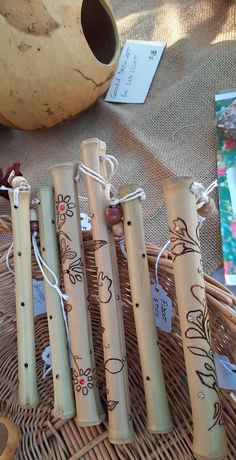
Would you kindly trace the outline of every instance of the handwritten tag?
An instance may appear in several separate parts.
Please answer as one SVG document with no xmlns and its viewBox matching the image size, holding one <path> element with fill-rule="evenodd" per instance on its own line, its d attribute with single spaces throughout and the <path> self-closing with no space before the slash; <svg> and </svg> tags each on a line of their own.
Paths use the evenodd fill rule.
<svg viewBox="0 0 236 460">
<path fill-rule="evenodd" d="M 51 347 L 49 346 L 47 346 L 44 350 L 42 354 L 42 360 L 44 361 L 43 372 L 42 379 L 45 379 L 48 374 L 52 371 L 52 364 L 51 351 Z"/>
<path fill-rule="evenodd" d="M 218 386 L 223 389 L 230 390 L 236 390 L 236 365 L 231 363 L 230 362 L 228 357 L 223 355 L 219 355 L 215 354 L 214 358 L 216 369 L 217 378 Z"/>
<path fill-rule="evenodd" d="M 81 227 L 82 231 L 86 231 L 91 230 L 91 225 L 89 217 L 86 213 L 82 212 L 80 214 Z"/>
<path fill-rule="evenodd" d="M 46 303 L 45 292 L 44 281 L 40 281 L 33 279 L 33 292 L 34 312 L 34 316 L 38 316 L 46 312 Z"/>
<path fill-rule="evenodd" d="M 152 296 L 154 313 L 155 321 L 156 326 L 165 331 L 169 333 L 172 331 L 172 302 L 163 288 L 159 284 L 155 283 L 152 286 Z"/>
<path fill-rule="evenodd" d="M 162 42 L 141 41 L 135 40 L 127 40 L 122 52 L 120 58 L 116 72 L 113 78 L 105 100 L 109 102 L 134 103 L 144 103 L 159 63 L 166 44 Z"/>
</svg>

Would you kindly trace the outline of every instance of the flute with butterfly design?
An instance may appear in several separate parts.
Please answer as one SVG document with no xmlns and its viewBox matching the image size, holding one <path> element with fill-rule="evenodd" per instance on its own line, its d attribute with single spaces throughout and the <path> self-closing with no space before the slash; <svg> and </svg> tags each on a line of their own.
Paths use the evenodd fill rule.
<svg viewBox="0 0 236 460">
<path fill-rule="evenodd" d="M 105 198 L 103 186 L 94 176 L 101 177 L 101 158 L 106 154 L 106 148 L 105 143 L 96 139 L 88 139 L 82 143 L 80 147 L 81 159 L 85 167 L 88 171 L 92 171 L 92 178 L 90 174 L 85 174 L 85 180 L 88 197 L 89 210 L 91 217 L 93 241 L 98 244 L 95 253 L 95 259 L 97 270 L 98 292 L 103 332 L 102 338 L 103 342 L 105 375 L 106 379 L 109 428 L 109 439 L 111 443 L 118 444 L 122 444 L 132 442 L 134 436 L 131 416 L 130 401 L 128 382 L 127 360 L 126 356 L 120 287 L 118 278 L 114 270 L 115 259 L 111 260 L 114 255 L 114 249 L 110 245 L 114 244 L 114 239 L 112 240 L 107 227 L 104 217 Z"/>
<path fill-rule="evenodd" d="M 86 273 L 84 258 L 80 220 L 80 212 L 77 189 L 75 181 L 76 167 L 73 163 L 65 163 L 67 164 L 58 165 L 51 168 L 55 191 L 56 209 L 56 223 L 60 246 L 60 251 L 64 282 L 65 292 L 69 299 L 67 303 L 67 308 L 70 337 L 71 356 L 73 372 L 73 380 L 77 413 L 76 418 L 79 425 L 84 426 L 90 426 L 100 424 L 104 417 L 97 386 L 90 313 L 88 307 L 88 295 Z"/>
<path fill-rule="evenodd" d="M 167 209 L 171 247 L 173 262 L 176 293 L 182 337 L 188 384 L 192 409 L 193 427 L 193 452 L 198 460 L 212 459 L 217 460 L 224 459 L 227 455 L 227 444 L 219 392 L 212 348 L 209 323 L 208 308 L 205 293 L 205 288 L 199 237 L 199 224 L 197 216 L 196 196 L 193 192 L 194 179 L 187 177 L 170 179 L 165 186 L 165 197 Z"/>
</svg>

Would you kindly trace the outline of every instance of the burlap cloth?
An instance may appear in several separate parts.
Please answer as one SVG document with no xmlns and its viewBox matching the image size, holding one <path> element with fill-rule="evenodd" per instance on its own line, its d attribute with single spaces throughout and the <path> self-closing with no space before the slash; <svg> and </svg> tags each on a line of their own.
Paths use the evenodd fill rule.
<svg viewBox="0 0 236 460">
<path fill-rule="evenodd" d="M 109 153 L 115 155 L 119 162 L 119 170 L 114 183 L 136 182 L 143 187 L 147 196 L 144 209 L 147 240 L 161 246 L 167 241 L 167 224 L 163 193 L 163 181 L 174 175 L 193 175 L 196 180 L 208 185 L 216 176 L 216 146 L 214 136 L 214 94 L 236 86 L 235 19 L 236 8 L 234 0 L 135 0 L 131 1 L 113 0 L 113 6 L 115 11 L 122 45 L 128 39 L 155 40 L 167 41 L 167 46 L 151 87 L 148 98 L 144 104 L 116 104 L 106 103 L 102 97 L 93 107 L 76 119 L 49 130 L 26 132 L 1 128 L 0 135 L 1 167 L 5 168 L 16 160 L 22 163 L 22 170 L 34 187 L 50 183 L 49 167 L 54 164 L 68 160 L 79 161 L 79 145 L 86 138 L 97 137 L 106 142 Z M 201 232 L 205 269 L 212 272 L 222 262 L 221 255 L 220 227 L 217 213 L 203 225 Z M 1 215 L 6 207 L 1 200 Z"/>
</svg>

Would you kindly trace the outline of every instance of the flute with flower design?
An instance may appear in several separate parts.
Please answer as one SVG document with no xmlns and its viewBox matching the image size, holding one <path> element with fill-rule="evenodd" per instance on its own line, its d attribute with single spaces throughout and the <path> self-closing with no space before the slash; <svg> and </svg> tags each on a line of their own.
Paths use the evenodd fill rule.
<svg viewBox="0 0 236 460">
<path fill-rule="evenodd" d="M 95 139 L 88 139 L 81 144 L 80 148 L 81 158 L 84 166 L 88 172 L 92 170 L 92 178 L 90 173 L 85 175 L 85 179 L 88 197 L 89 209 L 92 216 L 91 222 L 93 238 L 95 247 L 95 258 L 97 269 L 98 293 L 101 315 L 102 333 L 104 356 L 104 362 L 107 392 L 108 398 L 107 402 L 109 423 L 109 439 L 111 443 L 118 444 L 122 444 L 132 442 L 134 436 L 131 415 L 129 395 L 127 361 L 125 347 L 122 310 L 120 287 L 118 278 L 114 270 L 114 266 L 115 262 L 112 258 L 114 251 L 110 245 L 115 243 L 110 237 L 104 216 L 105 196 L 103 187 L 99 179 L 99 175 L 101 178 L 101 157 L 105 155 L 106 151 L 105 143 Z"/>
<path fill-rule="evenodd" d="M 227 445 L 221 406 L 219 396 L 219 392 L 210 335 L 208 311 L 206 299 L 199 239 L 199 225 L 197 215 L 196 197 L 193 191 L 193 178 L 175 178 L 168 181 L 165 188 L 165 197 L 166 201 L 171 245 L 173 260 L 175 284 L 182 336 L 188 383 L 192 408 L 193 426 L 193 452 L 198 460 L 211 459 L 224 459 L 227 454 Z"/>
<path fill-rule="evenodd" d="M 17 175 L 12 181 L 13 190 L 9 191 L 9 195 L 11 208 L 14 256 L 15 285 L 16 297 L 17 340 L 18 356 L 19 404 L 23 407 L 38 405 L 39 399 L 36 377 L 35 336 L 34 333 L 34 314 L 32 284 L 32 268 L 31 245 L 30 216 L 30 187 L 26 179 Z"/>
<path fill-rule="evenodd" d="M 70 418 L 74 416 L 75 412 L 74 398 L 71 378 L 71 374 L 68 345 L 65 323 L 62 310 L 63 306 L 58 291 L 51 286 L 45 280 L 45 291 L 47 311 L 49 333 L 52 363 L 53 382 L 54 390 L 54 405 L 53 416 L 59 418 Z M 41 255 L 44 261 L 55 275 L 60 284 L 60 271 L 58 245 L 55 222 L 54 189 L 50 187 L 41 187 L 37 192 L 37 197 L 39 201 L 37 208 L 41 250 Z M 46 274 L 50 279 L 50 272 Z"/>
<path fill-rule="evenodd" d="M 96 381 L 96 375 L 90 315 L 88 308 L 88 296 L 85 266 L 80 221 L 80 213 L 77 190 L 75 182 L 76 166 L 72 163 L 67 163 L 62 165 L 54 166 L 51 170 L 55 189 L 56 209 L 57 231 L 59 239 L 62 267 L 64 280 L 65 292 L 69 298 L 67 305 L 68 320 L 70 335 L 71 356 L 73 371 L 73 378 L 78 424 L 82 426 L 90 426 L 100 424 L 104 417 Z"/>
</svg>

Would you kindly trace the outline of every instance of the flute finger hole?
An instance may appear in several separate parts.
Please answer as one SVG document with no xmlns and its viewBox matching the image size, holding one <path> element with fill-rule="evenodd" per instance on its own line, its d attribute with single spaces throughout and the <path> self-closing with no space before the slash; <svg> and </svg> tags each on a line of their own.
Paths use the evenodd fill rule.
<svg viewBox="0 0 236 460">
<path fill-rule="evenodd" d="M 23 302 L 21 302 L 21 306 L 25 306 L 25 303 Z"/>
<path fill-rule="evenodd" d="M 146 376 L 146 380 L 149 381 L 152 379 L 148 376 Z"/>
<path fill-rule="evenodd" d="M 52 319 L 52 315 L 50 315 L 49 317 L 50 321 Z"/>
<path fill-rule="evenodd" d="M 127 224 L 129 227 L 131 225 L 131 221 L 128 221 Z"/>
<path fill-rule="evenodd" d="M 59 379 L 59 374 L 57 374 L 56 377 L 56 379 Z"/>
<path fill-rule="evenodd" d="M 146 258 L 146 254 L 143 253 L 142 256 L 142 258 Z"/>
<path fill-rule="evenodd" d="M 24 366 L 26 368 L 28 368 L 28 363 L 25 363 Z"/>
<path fill-rule="evenodd" d="M 135 306 L 137 308 L 139 308 L 139 303 L 136 303 Z"/>
</svg>

